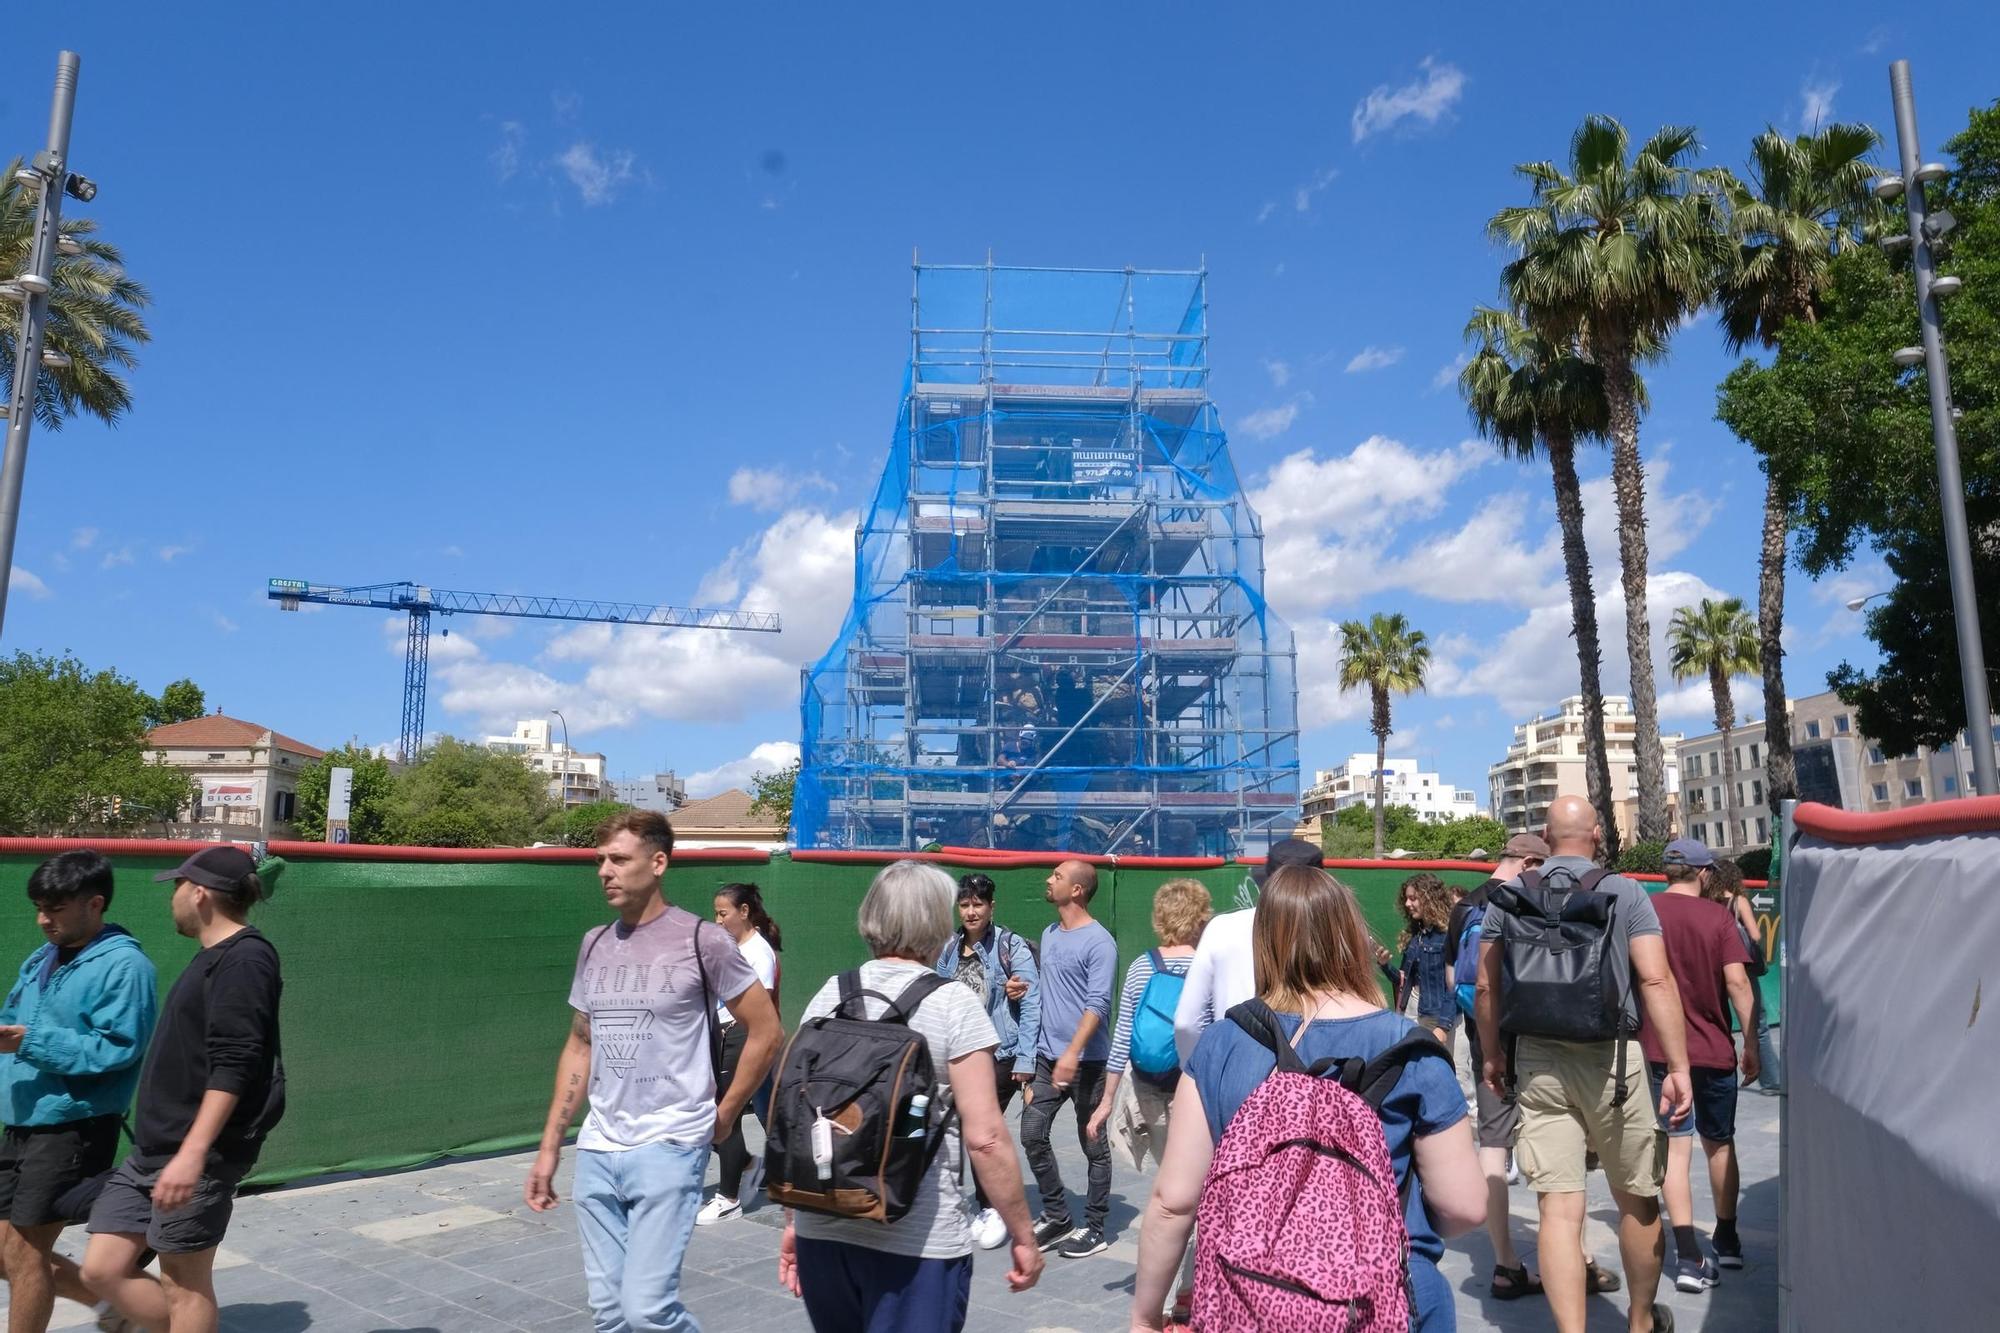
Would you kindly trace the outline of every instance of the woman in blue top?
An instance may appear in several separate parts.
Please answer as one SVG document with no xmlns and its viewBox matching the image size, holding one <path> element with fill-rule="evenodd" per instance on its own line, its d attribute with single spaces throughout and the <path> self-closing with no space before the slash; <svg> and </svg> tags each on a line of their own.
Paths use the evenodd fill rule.
<svg viewBox="0 0 2000 1333">
<path fill-rule="evenodd" d="M 1373 950 L 1354 893 L 1315 866 L 1287 866 L 1270 875 L 1257 907 L 1253 927 L 1253 960 L 1260 998 L 1274 1010 L 1302 1061 L 1374 1057 L 1398 1041 L 1416 1025 L 1382 1007 L 1372 964 Z M 1466 1118 L 1466 1100 L 1447 1061 L 1422 1058 L 1409 1064 L 1381 1107 L 1386 1142 L 1399 1187 L 1415 1171 L 1405 1216 L 1418 1333 L 1451 1333 L 1456 1328 L 1452 1292 L 1436 1268 L 1444 1238 L 1470 1230 L 1484 1219 L 1487 1192 Z M 1168 1285 L 1183 1254 L 1210 1161 L 1232 1115 L 1276 1066 L 1273 1053 L 1231 1021 L 1208 1027 L 1190 1059 L 1176 1096 L 1166 1152 L 1141 1229 L 1139 1261 L 1131 1318 L 1133 1329 L 1159 1329 Z"/>
<path fill-rule="evenodd" d="M 1397 987 L 1395 1009 L 1404 1012 L 1411 992 L 1417 992 L 1419 1020 L 1450 1050 L 1459 1015 L 1446 966 L 1447 929 L 1454 900 L 1452 892 L 1437 875 L 1425 871 L 1406 878 L 1400 890 L 1399 905 L 1406 924 L 1401 937 L 1402 965 Z"/>
</svg>

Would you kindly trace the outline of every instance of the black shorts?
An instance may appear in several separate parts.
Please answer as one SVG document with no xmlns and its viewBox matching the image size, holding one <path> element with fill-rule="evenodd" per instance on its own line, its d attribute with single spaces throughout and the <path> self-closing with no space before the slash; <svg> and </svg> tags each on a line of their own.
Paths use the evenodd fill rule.
<svg viewBox="0 0 2000 1333">
<path fill-rule="evenodd" d="M 57 1206 L 61 1197 L 88 1179 L 108 1169 L 116 1159 L 121 1123 L 120 1116 L 108 1115 L 51 1126 L 9 1127 L 0 1138 L 0 1217 L 18 1229 L 79 1221 Z"/>
<path fill-rule="evenodd" d="M 189 1202 L 170 1214 L 155 1215 L 150 1194 L 155 1180 L 170 1158 L 141 1158 L 136 1152 L 117 1168 L 104 1187 L 89 1217 L 89 1232 L 144 1236 L 148 1248 L 163 1254 L 199 1252 L 219 1246 L 228 1227 L 237 1185 L 253 1164 L 211 1161 L 204 1171 Z"/>
</svg>

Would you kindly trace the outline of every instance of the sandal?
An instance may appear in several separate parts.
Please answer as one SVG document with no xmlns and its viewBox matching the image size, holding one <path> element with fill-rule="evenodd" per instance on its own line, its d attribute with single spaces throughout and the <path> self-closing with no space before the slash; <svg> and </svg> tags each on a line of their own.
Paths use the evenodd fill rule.
<svg viewBox="0 0 2000 1333">
<path fill-rule="evenodd" d="M 1529 1272 L 1525 1264 L 1509 1267 L 1496 1264 L 1493 1270 L 1493 1277 L 1489 1287 L 1489 1294 L 1496 1300 L 1509 1301 L 1532 1295 L 1541 1295 L 1544 1289 L 1540 1280 Z"/>
<path fill-rule="evenodd" d="M 1586 1291 L 1590 1294 L 1599 1294 L 1619 1291 L 1622 1287 L 1622 1279 L 1618 1274 L 1603 1269 L 1593 1260 L 1586 1262 Z"/>
</svg>

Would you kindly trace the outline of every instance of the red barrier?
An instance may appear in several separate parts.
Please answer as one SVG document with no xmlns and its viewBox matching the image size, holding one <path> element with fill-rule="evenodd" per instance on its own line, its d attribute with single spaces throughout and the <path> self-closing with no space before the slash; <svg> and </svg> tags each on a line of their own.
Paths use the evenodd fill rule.
<svg viewBox="0 0 2000 1333">
<path fill-rule="evenodd" d="M 1848 811 L 1816 803 L 1800 803 L 1793 818 L 1797 829 L 1825 841 L 1848 846 L 1906 841 L 1923 838 L 2000 830 L 2000 795 L 1939 802 L 1872 814 Z"/>
</svg>

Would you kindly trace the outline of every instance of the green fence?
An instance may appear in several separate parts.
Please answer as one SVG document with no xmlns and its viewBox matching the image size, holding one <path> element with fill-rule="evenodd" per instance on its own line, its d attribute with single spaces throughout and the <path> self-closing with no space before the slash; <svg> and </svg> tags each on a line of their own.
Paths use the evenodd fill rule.
<svg viewBox="0 0 2000 1333">
<path fill-rule="evenodd" d="M 282 956 L 289 1115 L 268 1144 L 254 1181 L 268 1184 L 317 1174 L 402 1167 L 439 1156 L 531 1146 L 546 1113 L 555 1056 L 568 1028 L 566 999 L 579 940 L 608 916 L 587 853 L 529 853 L 539 859 L 432 859 L 440 854 L 368 848 L 340 856 L 286 846 L 291 862 L 274 897 L 255 918 Z M 752 857 L 732 862 L 720 853 L 676 861 L 665 885 L 671 902 L 709 914 L 716 885 L 738 879 L 758 882 L 784 937 L 782 1006 L 789 1023 L 828 976 L 865 960 L 854 917 L 876 865 Z M 170 924 L 167 888 L 150 880 L 191 850 L 160 843 L 97 843 L 119 869 L 112 918 L 137 935 L 158 967 L 163 992 L 196 950 Z M 1240 864 L 1184 871 L 1150 865 L 1103 868 L 1093 911 L 1119 939 L 1122 967 L 1151 944 L 1152 892 L 1168 878 L 1188 874 L 1208 884 L 1219 912 L 1236 907 L 1247 873 Z M 43 943 L 23 890 L 34 865 L 68 844 L 0 839 L 0 966 L 9 966 Z M 1041 893 L 1047 866 L 980 866 L 997 881 L 997 919 L 1023 934 L 1037 933 L 1054 918 Z M 1356 890 L 1377 937 L 1392 944 L 1399 926 L 1395 893 L 1412 866 L 1384 864 L 1336 872 Z M 1440 871 L 1449 882 L 1471 885 L 1484 878 L 1476 868 Z M 954 875 L 975 865 L 945 863 Z"/>
</svg>

